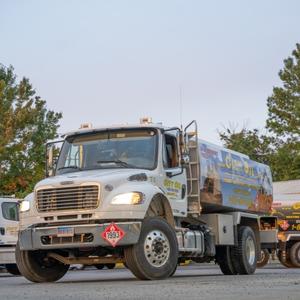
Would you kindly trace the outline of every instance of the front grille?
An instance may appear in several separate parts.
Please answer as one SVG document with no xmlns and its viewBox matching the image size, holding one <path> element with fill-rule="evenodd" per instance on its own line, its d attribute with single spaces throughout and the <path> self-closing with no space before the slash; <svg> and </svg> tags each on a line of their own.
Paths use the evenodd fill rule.
<svg viewBox="0 0 300 300">
<path fill-rule="evenodd" d="M 96 185 L 89 185 L 85 186 L 77 186 L 58 188 L 39 189 L 36 193 L 37 206 L 38 212 L 48 212 L 68 210 L 93 209 L 98 208 L 99 194 L 99 187 Z"/>
<path fill-rule="evenodd" d="M 47 236 L 43 236 L 41 237 L 41 241 L 43 245 L 65 244 L 76 243 L 92 243 L 94 239 L 94 237 L 92 233 L 83 233 L 81 234 L 76 234 L 72 237 L 67 237 Z"/>
</svg>

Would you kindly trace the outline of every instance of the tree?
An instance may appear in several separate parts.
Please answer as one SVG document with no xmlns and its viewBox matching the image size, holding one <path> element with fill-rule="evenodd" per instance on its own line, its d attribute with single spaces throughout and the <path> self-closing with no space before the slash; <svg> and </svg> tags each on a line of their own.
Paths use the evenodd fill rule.
<svg viewBox="0 0 300 300">
<path fill-rule="evenodd" d="M 279 76 L 283 84 L 283 87 L 274 87 L 272 96 L 269 97 L 267 101 L 268 111 L 268 117 L 266 126 L 270 133 L 274 134 L 277 138 L 277 142 L 300 142 L 300 44 L 296 44 L 296 49 L 292 52 L 292 56 L 284 60 L 284 69 L 279 71 Z"/>
<path fill-rule="evenodd" d="M 272 153 L 272 149 L 270 148 L 270 144 L 271 140 L 266 136 L 260 136 L 259 131 L 256 129 L 252 130 L 248 130 L 245 128 L 237 132 L 234 129 L 226 128 L 224 132 L 219 132 L 220 137 L 223 142 L 227 148 L 234 150 L 247 155 L 252 159 L 266 164 L 270 164 L 270 156 Z"/>
<path fill-rule="evenodd" d="M 54 139 L 57 135 L 58 123 L 63 115 L 47 109 L 45 100 L 43 100 L 38 96 L 27 78 L 23 78 L 18 82 L 12 66 L 7 68 L 0 64 L 0 163 L 0 194 L 16 194 L 21 197 L 32 191 L 35 184 L 38 180 L 42 179 L 44 175 L 45 155 L 45 142 L 49 139 Z"/>
<path fill-rule="evenodd" d="M 260 162 L 270 164 L 272 171 L 274 180 L 278 181 L 283 180 L 300 179 L 300 44 L 296 44 L 296 49 L 292 52 L 292 56 L 284 60 L 284 68 L 279 71 L 279 76 L 282 82 L 282 87 L 274 87 L 272 95 L 267 99 L 268 113 L 266 124 L 267 135 L 261 135 L 257 129 L 252 130 L 242 129 L 239 133 L 228 129 L 219 133 L 221 139 L 228 148 L 248 154 L 251 158 Z"/>
</svg>

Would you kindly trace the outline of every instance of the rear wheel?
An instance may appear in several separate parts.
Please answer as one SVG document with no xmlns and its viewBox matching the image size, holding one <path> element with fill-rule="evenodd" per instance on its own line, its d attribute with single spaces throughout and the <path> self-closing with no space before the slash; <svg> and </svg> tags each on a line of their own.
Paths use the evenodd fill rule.
<svg viewBox="0 0 300 300">
<path fill-rule="evenodd" d="M 286 256 L 285 260 L 284 260 L 282 251 L 280 250 L 278 251 L 277 256 L 279 260 L 282 265 L 288 268 L 292 268 L 294 267 L 290 259 L 290 252 L 289 254 L 290 249 L 289 248 L 286 252 Z"/>
<path fill-rule="evenodd" d="M 116 265 L 115 263 L 111 263 L 104 265 L 109 269 L 114 269 Z"/>
<path fill-rule="evenodd" d="M 104 268 L 104 264 L 96 264 L 94 265 L 97 269 L 102 270 Z"/>
<path fill-rule="evenodd" d="M 21 275 L 19 270 L 16 264 L 6 264 L 5 266 L 8 273 L 9 273 L 16 276 L 19 275 Z"/>
<path fill-rule="evenodd" d="M 261 257 L 257 262 L 257 267 L 261 268 L 265 266 L 268 262 L 270 258 L 270 254 L 268 250 L 267 249 L 263 249 L 262 251 L 261 249 Z"/>
<path fill-rule="evenodd" d="M 169 277 L 171 277 L 176 273 L 178 264 L 177 262 L 176 266 L 173 271 L 170 275 Z"/>
<path fill-rule="evenodd" d="M 148 218 L 143 221 L 140 237 L 138 243 L 125 249 L 124 251 L 126 264 L 128 267 L 137 278 L 144 280 L 148 280 L 163 279 L 171 276 L 176 268 L 178 259 L 178 247 L 176 235 L 173 229 L 163 218 L 157 217 Z"/>
<path fill-rule="evenodd" d="M 241 275 L 247 275 L 252 274 L 256 271 L 257 257 L 257 248 L 255 235 L 253 231 L 250 227 L 246 226 L 240 226 L 238 229 L 238 245 L 233 247 L 233 254 L 232 258 L 233 266 L 237 273 Z"/>
<path fill-rule="evenodd" d="M 237 273 L 233 265 L 232 258 L 232 247 L 228 246 L 218 246 L 217 249 L 216 260 L 221 270 L 224 275 L 236 275 Z"/>
<path fill-rule="evenodd" d="M 291 247 L 290 252 L 290 260 L 293 266 L 299 268 L 300 266 L 300 242 L 297 242 Z"/>
<path fill-rule="evenodd" d="M 53 282 L 58 280 L 63 277 L 68 270 L 70 265 L 66 265 L 52 258 L 47 258 L 47 251 L 34 251 L 20 250 L 18 243 L 16 249 L 16 259 L 17 265 L 21 273 L 24 277 L 30 281 L 39 283 L 44 282 Z"/>
</svg>

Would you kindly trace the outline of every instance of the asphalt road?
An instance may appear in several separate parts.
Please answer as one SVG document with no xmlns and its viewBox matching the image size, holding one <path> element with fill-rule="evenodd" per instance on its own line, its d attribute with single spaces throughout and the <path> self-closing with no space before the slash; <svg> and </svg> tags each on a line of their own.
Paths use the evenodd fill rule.
<svg viewBox="0 0 300 300">
<path fill-rule="evenodd" d="M 59 281 L 55 283 L 39 284 L 34 284 L 26 280 L 22 277 L 14 277 L 7 274 L 0 274 L 0 300 L 10 299 L 13 300 L 24 299 L 37 300 L 56 299 L 144 299 L 197 299 L 214 300 L 218 299 L 227 300 L 253 299 L 257 300 L 262 299 L 266 300 L 271 299 L 300 299 L 300 269 L 288 269 L 284 268 L 279 265 L 270 265 L 263 269 L 259 269 L 254 275 L 246 276 L 223 276 L 216 265 L 191 265 L 190 266 L 180 267 L 172 278 L 160 281 L 140 281 L 134 278 L 132 274 L 126 269 L 104 270 L 100 270 L 92 269 L 80 271 L 70 271 Z"/>
</svg>

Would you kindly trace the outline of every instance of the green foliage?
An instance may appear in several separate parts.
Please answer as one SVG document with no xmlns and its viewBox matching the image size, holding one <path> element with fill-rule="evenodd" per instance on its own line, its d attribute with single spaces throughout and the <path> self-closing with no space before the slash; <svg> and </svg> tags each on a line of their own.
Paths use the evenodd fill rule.
<svg viewBox="0 0 300 300">
<path fill-rule="evenodd" d="M 300 44 L 296 44 L 296 49 L 292 52 L 292 57 L 288 57 L 284 62 L 284 69 L 279 71 L 279 76 L 282 81 L 283 85 L 282 87 L 274 87 L 272 96 L 267 99 L 268 110 L 267 128 L 272 133 L 281 141 L 286 141 L 286 140 L 299 142 L 300 134 Z"/>
<path fill-rule="evenodd" d="M 282 81 L 282 87 L 274 87 L 272 95 L 267 99 L 268 115 L 266 122 L 266 129 L 269 135 L 261 135 L 257 129 L 252 130 L 248 130 L 244 128 L 238 133 L 231 129 L 225 129 L 225 131 L 219 133 L 221 139 L 226 147 L 249 155 L 251 159 L 270 165 L 273 175 L 274 180 L 278 181 L 285 180 L 300 179 L 300 44 L 297 44 L 292 56 L 284 60 L 284 68 L 279 72 L 279 76 Z"/>
<path fill-rule="evenodd" d="M 58 123 L 62 116 L 61 113 L 56 113 L 46 108 L 46 102 L 36 95 L 35 91 L 27 78 L 23 78 L 18 82 L 12 66 L 7 68 L 0 64 L 0 163 L 0 194 L 16 194 L 21 197 L 32 191 L 36 182 L 44 177 L 45 151 L 45 142 L 49 139 L 54 139 L 57 135 Z"/>
<path fill-rule="evenodd" d="M 271 139 L 266 136 L 260 136 L 257 129 L 252 130 L 248 130 L 245 128 L 238 132 L 235 132 L 235 130 L 227 128 L 224 132 L 220 132 L 220 137 L 222 141 L 223 141 L 227 148 L 246 154 L 254 160 L 267 164 L 269 163 L 269 158 L 272 152 L 270 145 Z M 251 147 L 248 146 L 251 145 Z"/>
</svg>

